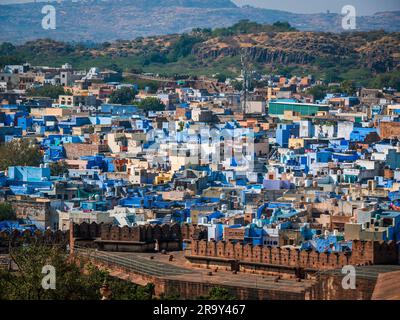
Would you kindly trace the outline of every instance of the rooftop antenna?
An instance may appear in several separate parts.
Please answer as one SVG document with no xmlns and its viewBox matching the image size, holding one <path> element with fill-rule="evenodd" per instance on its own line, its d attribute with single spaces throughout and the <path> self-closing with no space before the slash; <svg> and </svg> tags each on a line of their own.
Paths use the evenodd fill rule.
<svg viewBox="0 0 400 320">
<path fill-rule="evenodd" d="M 241 55 L 242 74 L 243 78 L 243 85 L 242 92 L 243 100 L 242 109 L 243 113 L 247 113 L 248 90 L 249 84 L 249 60 L 248 53 L 244 50 L 242 50 L 240 55 Z"/>
</svg>

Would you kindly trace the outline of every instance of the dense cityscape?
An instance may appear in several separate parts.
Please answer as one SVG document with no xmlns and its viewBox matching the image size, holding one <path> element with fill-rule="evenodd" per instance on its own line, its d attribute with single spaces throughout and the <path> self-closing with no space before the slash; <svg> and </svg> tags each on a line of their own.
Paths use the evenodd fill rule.
<svg viewBox="0 0 400 320">
<path fill-rule="evenodd" d="M 62 44 L 45 40 L 34 48 L 54 48 L 48 64 L 26 55 L 27 46 L 17 47 L 7 42 L 0 44 L 0 285 L 0 300 L 52 299 L 59 300 L 147 300 L 151 299 L 190 300 L 372 300 L 400 299 L 399 281 L 400 201 L 400 120 L 399 33 L 382 34 L 387 40 L 383 58 L 374 51 L 381 38 L 372 32 L 360 35 L 371 49 L 356 61 L 371 72 L 367 78 L 342 62 L 337 75 L 328 62 L 315 62 L 322 74 L 306 68 L 284 68 L 278 64 L 313 66 L 314 59 L 280 52 L 282 57 L 262 57 L 272 68 L 260 68 L 260 59 L 250 46 L 240 45 L 240 50 L 226 50 L 214 40 L 235 37 L 239 39 L 262 37 L 271 32 L 294 38 L 298 31 L 285 22 L 266 25 L 242 21 L 230 28 L 213 30 L 194 29 L 158 55 L 147 54 L 141 68 L 125 68 L 110 58 L 106 61 L 69 59 Z M 200 66 L 196 73 L 167 73 L 170 64 L 189 63 L 191 54 L 205 55 L 205 44 L 216 47 L 207 52 L 207 58 L 219 63 L 221 54 L 235 56 L 232 65 L 202 74 Z M 57 289 L 52 290 L 52 278 L 43 285 L 43 265 L 56 272 Z M 114 55 L 117 45 L 113 43 L 102 47 L 81 49 L 99 57 L 101 49 Z M 130 44 L 119 42 L 120 50 L 128 53 Z M 155 44 L 158 40 L 145 39 L 139 42 Z"/>
</svg>

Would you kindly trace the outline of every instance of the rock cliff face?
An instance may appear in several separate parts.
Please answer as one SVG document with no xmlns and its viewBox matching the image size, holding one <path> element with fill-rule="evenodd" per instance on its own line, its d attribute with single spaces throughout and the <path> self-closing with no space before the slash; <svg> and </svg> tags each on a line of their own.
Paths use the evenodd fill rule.
<svg viewBox="0 0 400 320">
<path fill-rule="evenodd" d="M 252 61 L 268 64 L 293 64 L 306 65 L 312 63 L 317 59 L 335 60 L 339 63 L 341 59 L 352 57 L 364 67 L 375 69 L 382 72 L 394 69 L 400 63 L 400 33 L 385 34 L 382 38 L 368 40 L 368 33 L 345 34 L 341 34 L 306 32 L 281 32 L 283 33 L 264 34 L 266 33 L 234 36 L 223 38 L 213 38 L 194 47 L 193 52 L 199 59 L 212 60 L 235 56 L 245 53 Z"/>
<path fill-rule="evenodd" d="M 370 68 L 383 72 L 394 69 L 399 66 L 400 62 L 400 33 L 396 33 L 389 36 L 385 36 L 377 40 L 370 42 L 365 43 L 364 45 L 356 49 L 360 56 L 360 58 L 363 62 L 364 66 Z"/>
<path fill-rule="evenodd" d="M 211 66 L 216 62 L 231 57 L 238 57 L 244 52 L 250 61 L 263 65 L 272 64 L 310 66 L 325 68 L 330 67 L 367 68 L 375 72 L 382 73 L 400 68 L 400 33 L 369 32 L 340 34 L 315 32 L 263 32 L 255 34 L 244 34 L 220 37 L 205 37 L 193 46 L 190 53 L 195 62 L 200 66 Z M 125 58 L 144 58 L 156 54 L 167 58 L 181 37 L 180 35 L 174 34 L 163 36 L 158 36 L 100 44 L 93 47 L 88 47 L 51 40 L 35 40 L 16 47 L 14 52 L 9 53 L 15 56 L 22 56 L 27 61 L 31 61 L 39 55 L 43 61 L 48 62 L 55 60 L 70 61 L 69 58 L 96 58 L 109 59 L 109 64 L 113 63 L 114 59 Z"/>
</svg>

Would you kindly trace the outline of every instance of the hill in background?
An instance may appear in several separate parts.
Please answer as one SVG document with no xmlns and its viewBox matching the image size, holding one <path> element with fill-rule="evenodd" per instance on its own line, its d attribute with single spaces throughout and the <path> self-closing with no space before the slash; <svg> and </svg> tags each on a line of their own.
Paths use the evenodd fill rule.
<svg viewBox="0 0 400 320">
<path fill-rule="evenodd" d="M 35 65 L 44 65 L 57 66 L 69 62 L 76 68 L 88 68 L 94 66 L 136 73 L 149 72 L 170 76 L 180 75 L 195 76 L 211 76 L 219 74 L 219 78 L 234 77 L 240 74 L 240 56 L 245 55 L 251 64 L 252 69 L 260 73 L 270 73 L 301 76 L 311 74 L 328 82 L 351 80 L 361 84 L 378 86 L 389 85 L 400 89 L 400 33 L 389 33 L 382 31 L 343 33 L 305 32 L 297 30 L 284 21 L 268 25 L 243 20 L 233 26 L 225 28 L 209 29 L 196 28 L 189 33 L 139 38 L 132 40 L 121 40 L 99 44 L 89 43 L 68 43 L 45 39 L 32 41 L 16 46 L 10 43 L 0 44 L 0 65 L 29 62 Z"/>
<path fill-rule="evenodd" d="M 61 41 L 86 41 L 101 42 L 122 39 L 130 40 L 142 36 L 146 36 L 188 32 L 194 28 L 209 28 L 226 27 L 244 19 L 248 19 L 261 23 L 273 23 L 277 21 L 287 21 L 296 28 L 302 31 L 312 31 L 339 32 L 343 31 L 341 26 L 342 16 L 333 13 L 307 14 L 296 14 L 284 11 L 256 8 L 249 6 L 239 7 L 229 0 L 95 0 L 77 2 L 67 1 L 51 3 L 56 8 L 57 16 L 57 30 L 45 30 L 41 27 L 43 3 L 33 3 L 9 5 L 1 5 L 0 20 L 2 28 L 0 35 L 0 42 L 7 41 L 15 43 L 22 43 L 29 40 L 44 38 L 50 38 Z M 388 31 L 400 31 L 400 12 L 384 12 L 370 16 L 358 17 L 357 22 L 358 31 L 381 29 Z"/>
</svg>

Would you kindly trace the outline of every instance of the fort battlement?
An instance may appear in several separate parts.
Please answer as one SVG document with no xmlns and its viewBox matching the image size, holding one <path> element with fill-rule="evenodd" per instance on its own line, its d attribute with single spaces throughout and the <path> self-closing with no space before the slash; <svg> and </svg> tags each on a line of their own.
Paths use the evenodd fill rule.
<svg viewBox="0 0 400 320">
<path fill-rule="evenodd" d="M 33 232 L 29 230 L 22 231 L 15 229 L 10 233 L 6 231 L 0 232 L 0 251 L 8 251 L 9 246 L 13 247 L 17 247 L 21 246 L 25 244 L 42 244 L 66 246 L 69 241 L 69 233 L 64 231 L 55 231 L 47 230 L 43 231 L 37 230 Z"/>
<path fill-rule="evenodd" d="M 78 245 L 96 247 L 103 250 L 116 251 L 151 251 L 155 249 L 158 242 L 158 250 L 179 250 L 181 247 L 182 237 L 180 225 L 176 223 L 157 225 L 143 225 L 130 227 L 126 226 L 122 227 L 116 226 L 109 224 L 101 224 L 93 223 L 89 224 L 84 222 L 80 224 L 73 223 L 70 227 L 71 237 L 71 247 Z"/>
<path fill-rule="evenodd" d="M 179 224 L 175 223 L 171 224 L 153 225 L 143 225 L 131 227 L 126 226 L 122 227 L 117 226 L 113 226 L 109 224 L 98 224 L 94 222 L 90 224 L 84 222 L 80 224 L 72 224 L 72 234 L 74 238 L 83 239 L 94 239 L 98 238 L 102 240 L 119 241 L 123 241 L 144 242 L 148 243 L 156 240 L 161 241 L 165 240 L 166 241 L 170 240 L 179 241 L 181 238 L 181 229 Z"/>
<path fill-rule="evenodd" d="M 321 253 L 314 250 L 302 250 L 287 248 L 264 246 L 255 246 L 247 244 L 219 241 L 220 242 L 202 240 L 198 241 L 195 240 L 191 243 L 190 248 L 186 253 L 186 257 L 189 261 L 198 266 L 223 265 L 228 266 L 235 262 L 239 266 L 241 270 L 250 270 L 255 271 L 270 270 L 271 268 L 301 269 L 313 271 L 341 268 L 346 265 L 398 264 L 398 255 L 396 243 L 392 242 L 353 241 L 353 250 L 350 252 L 326 253 Z"/>
</svg>

